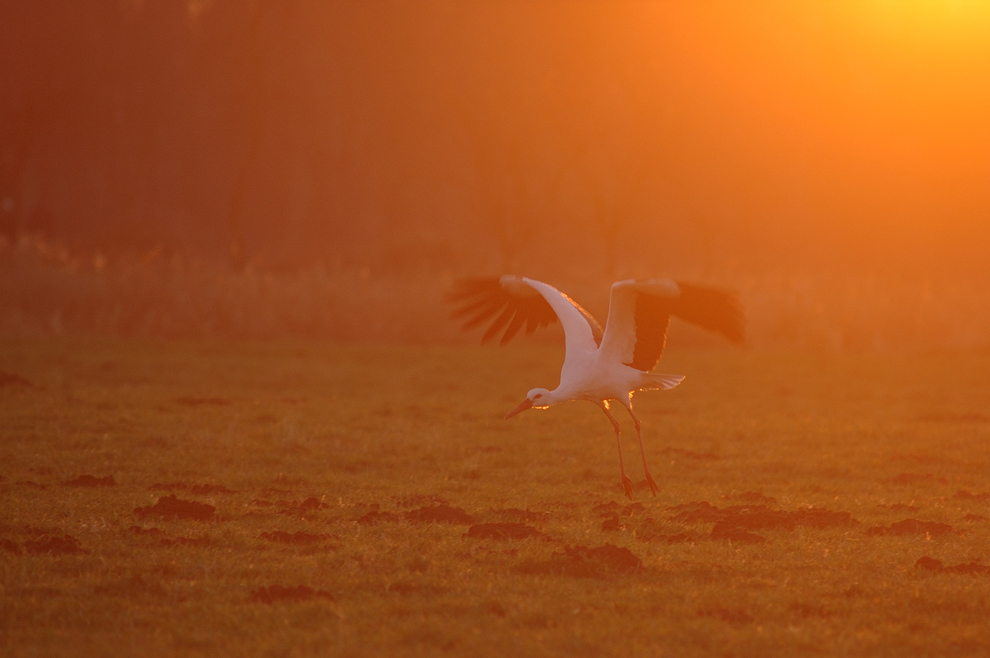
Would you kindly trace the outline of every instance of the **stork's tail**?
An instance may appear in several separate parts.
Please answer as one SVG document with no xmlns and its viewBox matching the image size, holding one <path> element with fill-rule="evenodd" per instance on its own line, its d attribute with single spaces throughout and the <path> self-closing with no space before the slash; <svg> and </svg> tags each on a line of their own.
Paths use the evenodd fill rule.
<svg viewBox="0 0 990 658">
<path fill-rule="evenodd" d="M 662 374 L 644 374 L 649 382 L 642 388 L 645 390 L 667 390 L 676 387 L 686 377 L 682 375 Z"/>
</svg>

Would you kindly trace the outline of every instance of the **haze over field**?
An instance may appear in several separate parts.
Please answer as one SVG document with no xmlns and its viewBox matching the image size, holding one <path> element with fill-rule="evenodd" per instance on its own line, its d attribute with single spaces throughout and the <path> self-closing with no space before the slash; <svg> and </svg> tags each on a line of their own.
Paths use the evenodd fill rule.
<svg viewBox="0 0 990 658">
<path fill-rule="evenodd" d="M 796 295 L 808 311 L 862 328 L 863 323 L 903 323 L 896 313 L 954 326 L 936 331 L 947 347 L 985 346 L 990 324 L 981 314 L 988 288 L 985 259 L 990 248 L 990 8 L 982 2 L 486 2 L 146 1 L 5 3 L 0 13 L 3 64 L 0 68 L 0 223 L 10 245 L 26 234 L 107 256 L 132 250 L 154 259 L 182 253 L 285 274 L 307 268 L 372 277 L 424 272 L 454 275 L 515 271 L 564 283 L 578 281 L 603 287 L 615 277 L 671 275 L 732 285 L 781 316 Z M 803 338 L 844 348 L 891 341 Z M 69 316 L 64 303 L 23 317 Z M 803 319 L 792 333 L 816 334 Z M 767 343 L 789 341 L 779 330 Z M 56 296 L 48 287 L 32 298 Z"/>
</svg>

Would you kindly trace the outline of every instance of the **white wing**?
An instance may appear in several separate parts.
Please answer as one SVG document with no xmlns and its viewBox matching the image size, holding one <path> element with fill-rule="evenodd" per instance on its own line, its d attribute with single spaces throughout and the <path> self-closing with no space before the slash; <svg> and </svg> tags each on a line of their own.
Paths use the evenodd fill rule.
<svg viewBox="0 0 990 658">
<path fill-rule="evenodd" d="M 602 335 L 601 328 L 591 315 L 566 295 L 549 284 L 519 276 L 506 275 L 501 277 L 482 278 L 457 281 L 454 289 L 447 297 L 447 301 L 458 306 L 451 316 L 456 319 L 467 318 L 462 329 L 469 330 L 495 318 L 481 339 L 488 341 L 505 328 L 500 344 L 507 344 L 525 325 L 527 333 L 560 320 L 564 330 L 567 353 L 596 351 Z"/>
<path fill-rule="evenodd" d="M 675 301 L 680 295 L 680 288 L 675 281 L 664 279 L 642 281 L 628 280 L 613 283 L 611 290 L 608 319 L 601 346 L 602 357 L 611 361 L 621 363 L 645 372 L 652 370 L 663 353 L 669 319 Z"/>
<path fill-rule="evenodd" d="M 743 343 L 743 316 L 735 296 L 720 290 L 664 279 L 627 280 L 614 283 L 611 290 L 609 313 L 601 346 L 602 356 L 645 372 L 652 370 L 661 357 L 664 350 L 669 319 L 672 314 L 692 323 L 720 333 L 733 342 Z"/>
</svg>

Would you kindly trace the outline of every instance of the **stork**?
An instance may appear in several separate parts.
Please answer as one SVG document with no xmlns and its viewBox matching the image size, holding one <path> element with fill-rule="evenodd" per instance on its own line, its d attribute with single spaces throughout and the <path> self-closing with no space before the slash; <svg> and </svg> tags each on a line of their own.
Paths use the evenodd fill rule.
<svg viewBox="0 0 990 658">
<path fill-rule="evenodd" d="M 462 329 L 467 331 L 494 319 L 481 339 L 486 343 L 504 330 L 499 344 L 505 345 L 525 326 L 527 334 L 560 321 L 565 334 L 565 357 L 557 389 L 533 388 L 522 402 L 504 417 L 508 419 L 528 409 L 545 409 L 563 401 L 582 400 L 594 403 L 604 412 L 613 427 L 618 447 L 621 484 L 626 496 L 632 500 L 632 482 L 624 470 L 619 423 L 610 411 L 610 402 L 617 401 L 627 409 L 636 429 L 647 484 L 654 497 L 659 489 L 649 470 L 642 435 L 642 423 L 633 411 L 632 398 L 636 391 L 673 389 L 685 376 L 652 373 L 664 350 L 669 319 L 672 315 L 721 334 L 734 343 L 743 343 L 743 315 L 736 296 L 723 291 L 667 279 L 627 280 L 615 282 L 611 288 L 607 322 L 604 331 L 592 315 L 569 297 L 549 284 L 521 276 L 505 275 L 500 277 L 466 279 L 456 282 L 446 300 L 456 306 L 451 318 L 465 320 Z"/>
</svg>

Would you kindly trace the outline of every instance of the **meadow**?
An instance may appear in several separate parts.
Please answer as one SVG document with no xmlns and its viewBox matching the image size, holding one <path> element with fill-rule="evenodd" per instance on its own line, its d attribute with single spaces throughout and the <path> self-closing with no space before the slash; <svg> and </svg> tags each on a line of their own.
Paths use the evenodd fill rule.
<svg viewBox="0 0 990 658">
<path fill-rule="evenodd" d="M 0 346 L 0 649 L 4 656 L 311 656 L 986 656 L 990 650 L 990 357 L 986 350 L 913 355 L 852 355 L 729 349 L 669 350 L 657 370 L 688 376 L 678 389 L 636 397 L 652 469 L 662 491 L 654 498 L 638 486 L 632 502 L 621 494 L 613 434 L 599 409 L 579 402 L 501 420 L 532 386 L 555 384 L 563 349 L 556 345 L 526 343 L 505 348 L 342 345 L 326 342 L 46 338 L 4 338 Z M 621 415 L 629 475 L 643 480 L 630 421 Z"/>
</svg>

